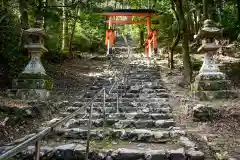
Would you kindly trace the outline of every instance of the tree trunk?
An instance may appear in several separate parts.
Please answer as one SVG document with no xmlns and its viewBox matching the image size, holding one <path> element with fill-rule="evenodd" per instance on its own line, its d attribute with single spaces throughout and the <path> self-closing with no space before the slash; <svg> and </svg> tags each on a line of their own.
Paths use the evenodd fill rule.
<svg viewBox="0 0 240 160">
<path fill-rule="evenodd" d="M 193 41 L 194 39 L 194 32 L 195 34 L 194 29 L 194 20 L 192 15 L 193 13 L 193 11 L 192 11 L 188 13 L 187 16 L 187 22 L 186 20 L 187 24 L 189 33 L 189 41 Z"/>
<path fill-rule="evenodd" d="M 178 29 L 176 37 L 173 42 L 170 48 L 170 51 L 168 57 L 168 67 L 171 69 L 175 68 L 174 67 L 174 61 L 173 56 L 175 47 L 177 46 L 180 40 L 180 27 L 179 23 L 180 25 L 179 17 L 178 13 L 180 12 L 176 11 L 177 8 L 176 8 L 173 0 L 171 0 L 171 6 L 174 13 L 174 15 L 178 23 Z"/>
<path fill-rule="evenodd" d="M 194 41 L 194 36 L 196 32 L 195 33 L 195 28 L 194 15 L 193 17 L 194 12 L 194 10 L 191 14 L 191 41 Z"/>
<path fill-rule="evenodd" d="M 211 7 L 210 14 L 211 16 L 210 17 L 213 21 L 217 22 L 218 21 L 218 17 L 217 10 L 218 4 L 213 0 L 211 0 Z"/>
<path fill-rule="evenodd" d="M 218 3 L 218 8 L 217 6 L 218 12 L 218 17 L 220 24 L 222 21 L 222 0 L 219 0 Z"/>
<path fill-rule="evenodd" d="M 62 7 L 63 14 L 62 25 L 62 50 L 64 50 L 68 49 L 69 43 L 68 31 L 68 27 L 67 12 L 66 7 Z M 67 0 L 63 0 L 63 4 L 64 6 L 68 4 L 66 4 L 67 2 Z"/>
<path fill-rule="evenodd" d="M 153 4 L 151 8 L 154 9 L 157 3 L 157 0 L 154 0 Z"/>
<path fill-rule="evenodd" d="M 197 17 L 198 19 L 197 15 L 197 11 L 195 11 L 194 13 L 193 11 L 194 23 L 194 34 L 197 34 L 198 32 L 198 22 Z"/>
<path fill-rule="evenodd" d="M 208 10 L 208 5 L 207 1 L 209 0 L 203 0 L 203 20 L 209 19 L 208 18 L 208 12 L 207 14 Z"/>
<path fill-rule="evenodd" d="M 21 15 L 20 20 L 21 18 L 21 28 L 25 30 L 29 28 L 28 19 L 28 6 L 27 1 L 23 0 L 19 0 L 19 10 Z"/>
<path fill-rule="evenodd" d="M 46 10 L 48 7 L 48 0 L 45 0 L 45 7 L 43 21 L 43 27 L 46 32 L 47 32 L 47 28 L 46 17 L 47 17 Z"/>
<path fill-rule="evenodd" d="M 70 39 L 69 48 L 69 55 L 70 53 L 73 59 L 74 55 L 72 51 L 72 47 L 73 39 L 75 32 L 76 28 L 77 18 L 76 18 L 73 23 L 72 28 Z M 79 14 L 79 10 L 81 9 L 77 8 L 76 9 L 76 14 L 74 14 L 78 16 Z"/>
<path fill-rule="evenodd" d="M 192 79 L 192 75 L 191 62 L 189 52 L 189 37 L 187 28 L 186 19 L 185 19 L 183 7 L 182 0 L 180 0 L 178 1 L 179 13 L 179 18 L 181 22 L 182 39 L 182 44 L 183 60 L 183 68 L 184 68 L 183 72 L 184 76 L 184 84 L 190 84 Z"/>
<path fill-rule="evenodd" d="M 198 27 L 197 25 L 198 28 L 197 33 L 198 31 L 201 26 L 201 22 L 202 18 L 201 13 L 201 9 L 200 8 L 196 11 L 197 17 L 197 23 Z"/>
<path fill-rule="evenodd" d="M 238 18 L 239 23 L 240 21 L 240 0 L 237 0 L 237 6 Z"/>
<path fill-rule="evenodd" d="M 117 6 L 117 0 L 115 2 L 115 6 L 114 4 L 116 10 Z"/>
</svg>

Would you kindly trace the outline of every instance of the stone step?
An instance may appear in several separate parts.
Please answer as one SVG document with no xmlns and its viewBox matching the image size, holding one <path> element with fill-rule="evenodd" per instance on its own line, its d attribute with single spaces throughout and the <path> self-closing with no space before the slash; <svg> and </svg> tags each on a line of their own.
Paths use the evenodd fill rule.
<svg viewBox="0 0 240 160">
<path fill-rule="evenodd" d="M 102 88 L 101 86 L 96 86 L 92 85 L 91 87 L 90 85 L 88 89 L 91 90 L 98 90 Z"/>
<path fill-rule="evenodd" d="M 185 136 L 186 134 L 184 130 L 177 129 L 169 130 L 162 130 L 154 129 L 156 130 L 142 129 L 129 129 L 131 128 L 123 129 L 102 128 L 99 128 L 91 130 L 90 135 L 91 140 L 102 140 L 106 139 L 113 140 L 118 140 L 135 142 L 156 143 L 167 143 L 173 141 L 174 139 L 178 141 L 181 136 L 181 140 L 187 141 Z M 60 128 L 49 134 L 48 138 L 52 139 L 56 139 L 56 137 L 61 137 L 61 141 L 64 138 L 69 140 L 72 139 L 78 139 L 86 140 L 88 132 L 87 128 L 83 129 L 79 128 Z"/>
<path fill-rule="evenodd" d="M 145 69 L 137 70 L 133 69 L 129 71 L 129 74 L 159 74 L 159 71 L 156 69 L 148 70 L 150 69 Z"/>
<path fill-rule="evenodd" d="M 133 79 L 131 78 L 136 79 L 147 79 L 152 78 L 152 80 L 155 79 L 160 79 L 161 77 L 159 73 L 157 72 L 151 72 L 150 74 L 147 72 L 143 73 L 145 72 L 140 73 L 142 72 L 138 73 L 140 72 L 135 72 L 137 73 L 126 73 L 125 76 L 130 79 Z"/>
<path fill-rule="evenodd" d="M 116 93 L 121 94 L 122 93 L 126 93 L 128 91 L 125 89 L 114 89 L 110 92 L 112 93 Z"/>
<path fill-rule="evenodd" d="M 160 79 L 160 76 L 156 75 L 150 75 L 152 76 L 144 75 L 131 75 L 126 77 L 129 81 L 134 80 L 138 80 L 142 81 L 145 80 L 149 80 L 150 81 L 154 79 L 155 80 L 156 79 Z"/>
<path fill-rule="evenodd" d="M 131 86 L 129 85 L 120 85 L 116 87 L 119 89 L 126 89 L 127 90 L 131 88 Z"/>
<path fill-rule="evenodd" d="M 119 141 L 108 142 L 104 141 L 95 141 L 90 143 L 89 160 L 147 160 L 151 159 L 152 160 L 187 160 L 185 159 L 194 160 L 204 160 L 204 153 L 193 148 L 186 149 L 178 145 L 172 144 L 157 144 L 151 145 L 153 144 L 139 143 L 130 143 Z M 54 159 L 59 160 L 84 160 L 85 155 L 86 151 L 86 145 L 83 143 L 70 142 L 64 143 L 55 144 L 55 146 L 47 145 L 41 147 L 40 150 L 41 159 L 50 160 Z M 24 160 L 20 157 L 29 157 L 29 159 L 33 159 L 34 151 L 36 146 L 29 146 L 25 151 L 21 152 L 18 156 L 14 157 L 19 160 Z"/>
<path fill-rule="evenodd" d="M 151 78 L 147 79 L 142 79 L 134 78 L 130 78 L 132 79 L 127 79 L 127 83 L 132 86 L 138 84 L 143 84 L 144 85 L 146 83 L 153 82 L 153 80 Z M 154 82 L 159 83 L 159 86 L 162 85 L 162 82 L 159 81 L 161 80 L 155 79 Z"/>
<path fill-rule="evenodd" d="M 103 94 L 100 94 L 93 104 L 92 124 L 90 134 L 90 148 L 89 159 L 94 160 L 155 160 L 204 160 L 204 154 L 200 151 L 198 151 L 196 145 L 187 138 L 185 131 L 175 126 L 175 122 L 173 119 L 172 110 L 168 102 L 169 98 L 168 90 L 165 87 L 161 79 L 160 72 L 153 62 L 146 57 L 139 61 L 132 61 L 129 68 L 129 73 L 125 74 L 127 81 L 127 85 L 117 86 L 112 90 L 112 93 L 125 92 L 119 98 L 119 102 L 117 106 L 117 100 L 113 94 L 107 95 L 105 105 L 105 112 L 103 110 Z M 83 160 L 85 155 L 87 138 L 90 106 L 83 109 L 83 112 L 74 117 L 48 135 L 45 139 L 41 141 L 41 159 L 48 160 Z M 51 121 L 53 123 L 79 109 L 92 99 L 91 98 L 105 85 L 107 92 L 112 85 L 108 79 L 99 78 L 92 86 L 88 86 L 88 90 L 81 102 L 73 102 L 61 103 L 64 107 L 64 111 L 60 113 L 59 118 Z M 21 153 L 19 157 L 13 157 L 16 159 L 21 160 L 27 157 L 33 160 L 34 150 L 35 146 L 29 146 L 27 150 Z M 116 68 L 123 66 L 118 64 L 112 67 Z M 103 113 L 106 113 L 104 118 Z"/>
<path fill-rule="evenodd" d="M 161 81 L 161 83 L 159 82 L 154 82 L 150 81 L 148 82 L 144 82 L 138 85 L 131 85 L 129 84 L 120 86 L 122 85 L 119 85 L 118 87 L 119 89 L 123 88 L 126 89 L 130 89 L 131 87 L 140 86 L 142 87 L 140 88 L 145 88 L 160 89 L 166 89 L 163 84 Z M 138 80 L 137 78 L 136 80 Z"/>
<path fill-rule="evenodd" d="M 137 86 L 130 86 L 132 87 L 128 90 L 126 90 L 127 92 L 132 93 L 140 93 L 138 92 L 147 93 L 165 93 L 169 92 L 165 89 L 157 89 L 145 88 L 140 85 L 135 85 Z"/>
<path fill-rule="evenodd" d="M 162 100 L 164 101 L 154 102 L 140 102 L 134 101 L 128 102 L 120 101 L 121 100 L 125 100 L 120 98 L 119 97 L 119 106 L 126 107 L 170 107 L 169 102 L 168 104 L 167 99 L 160 99 Z M 71 104 L 70 102 L 66 101 L 64 102 L 62 102 L 61 105 L 77 107 L 81 107 L 85 105 L 88 102 L 80 101 L 82 102 L 78 101 L 74 102 Z M 117 102 L 115 100 L 117 99 L 111 99 L 111 102 L 105 102 L 106 106 L 110 107 L 115 106 L 116 106 Z M 96 107 L 101 107 L 103 106 L 103 102 L 102 100 L 100 101 L 94 101 L 93 106 Z"/>
<path fill-rule="evenodd" d="M 148 89 L 150 90 L 145 89 L 140 91 L 131 91 L 135 93 L 130 93 L 122 92 L 124 93 L 117 95 L 124 100 L 129 101 L 135 100 L 136 101 L 140 100 L 143 101 L 149 101 L 157 98 L 159 101 L 162 98 L 168 98 L 169 96 L 169 94 L 163 91 L 165 90 L 161 89 L 156 90 L 157 92 L 153 91 L 155 90 Z M 82 101 L 86 102 L 91 100 L 95 95 L 97 93 L 86 93 L 83 98 Z M 116 95 L 107 95 L 106 100 L 106 102 L 109 102 L 116 101 Z M 96 100 L 94 101 L 103 101 L 103 94 L 100 94 Z M 119 93 L 121 93 L 120 91 Z"/>
<path fill-rule="evenodd" d="M 157 71 L 159 70 L 154 67 L 148 67 L 144 66 L 142 67 L 138 65 L 140 64 L 136 65 L 129 65 L 130 69 L 131 67 L 130 73 L 143 72 L 148 72 L 146 73 L 153 72 L 159 72 Z"/>
<path fill-rule="evenodd" d="M 154 81 L 150 81 L 146 82 L 148 81 L 143 82 L 139 82 L 138 79 L 134 79 L 136 80 L 131 80 L 131 84 L 129 81 L 128 84 L 129 86 L 142 85 L 143 88 L 159 89 L 166 89 L 163 84 L 163 83 L 158 80 L 153 82 Z M 135 81 L 137 82 L 134 82 Z"/>
<path fill-rule="evenodd" d="M 111 118 L 120 119 L 118 118 L 127 119 L 137 119 L 152 120 L 150 119 L 154 120 L 169 119 L 174 117 L 170 114 L 162 113 L 146 113 L 136 112 L 132 112 L 130 113 L 119 113 L 111 114 L 107 115 L 107 118 Z"/>
<path fill-rule="evenodd" d="M 113 93 L 118 93 L 120 95 L 124 95 L 122 96 L 129 95 L 133 95 L 130 97 L 129 98 L 138 96 L 140 92 L 141 93 L 150 93 L 148 94 L 154 93 L 158 96 L 161 97 L 161 94 L 169 94 L 166 92 L 169 92 L 165 89 L 156 89 L 142 88 L 141 86 L 137 87 L 139 86 L 135 87 L 136 88 L 132 87 L 133 88 L 126 90 L 128 89 L 115 89 L 110 92 Z M 102 97 L 102 95 L 99 96 Z"/>
<path fill-rule="evenodd" d="M 130 98 L 122 97 L 123 98 L 119 97 L 120 100 L 121 98 L 121 101 L 126 102 L 134 102 L 132 101 L 139 102 L 168 102 L 168 95 L 166 93 L 162 93 L 162 95 L 160 92 L 159 97 L 149 97 L 147 98 L 143 96 L 139 97 Z M 116 102 L 117 100 L 117 98 L 106 98 L 106 102 Z M 89 102 L 92 98 L 92 97 L 90 98 L 83 98 L 82 101 L 86 103 L 87 102 Z M 94 102 L 94 103 L 97 102 L 103 102 L 103 98 L 96 98 Z"/>
<path fill-rule="evenodd" d="M 175 126 L 175 121 L 172 119 L 151 120 L 143 120 L 137 119 L 139 120 L 131 119 L 122 119 L 124 120 L 118 119 L 112 119 L 108 118 L 110 119 L 93 119 L 92 122 L 92 128 L 104 127 L 111 127 L 119 129 L 132 128 L 138 128 L 136 129 L 143 128 L 167 128 Z M 65 124 L 63 125 L 68 128 L 73 128 L 77 127 L 81 128 L 88 127 L 88 123 L 89 119 L 71 119 Z"/>
<path fill-rule="evenodd" d="M 116 106 L 112 107 L 109 107 L 107 104 L 105 108 L 105 113 L 129 113 L 134 112 L 151 113 L 168 113 L 172 112 L 172 108 L 169 107 L 171 106 L 166 105 L 165 107 L 164 105 L 162 106 L 147 105 L 142 107 L 143 106 L 138 107 L 134 106 L 125 106 L 119 105 L 118 109 Z M 104 109 L 101 104 L 101 106 L 93 106 L 93 113 L 97 112 L 98 113 L 104 113 Z M 78 107 L 68 107 L 66 110 L 67 113 L 71 113 L 80 108 Z M 90 106 L 85 109 L 84 110 L 88 112 L 90 111 Z M 60 112 L 63 113 L 65 112 Z"/>
<path fill-rule="evenodd" d="M 173 118 L 173 115 L 169 113 L 168 114 L 164 113 L 146 113 L 138 112 L 124 113 L 120 112 L 118 113 L 105 113 L 106 120 L 107 119 L 115 119 L 120 120 L 129 119 L 133 119 L 138 120 L 136 119 L 149 120 L 156 120 L 169 119 Z M 92 116 L 93 119 L 104 118 L 104 117 L 103 113 L 95 112 L 94 113 L 93 111 Z M 76 117 L 80 118 L 82 117 L 89 118 L 89 113 L 79 113 Z M 66 116 L 70 115 L 73 112 L 62 112 L 61 116 L 63 117 Z"/>
</svg>

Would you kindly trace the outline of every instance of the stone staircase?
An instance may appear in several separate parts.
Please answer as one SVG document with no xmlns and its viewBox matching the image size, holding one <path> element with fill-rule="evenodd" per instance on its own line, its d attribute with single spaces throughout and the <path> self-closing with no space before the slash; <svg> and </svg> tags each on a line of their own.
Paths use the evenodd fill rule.
<svg viewBox="0 0 240 160">
<path fill-rule="evenodd" d="M 132 61 L 126 74 L 127 79 L 126 83 L 119 85 L 113 90 L 113 94 L 107 95 L 104 109 L 103 95 L 100 95 L 94 102 L 92 106 L 92 121 L 89 159 L 94 160 L 204 160 L 204 154 L 198 150 L 196 144 L 189 140 L 186 136 L 185 131 L 176 126 L 172 109 L 169 103 L 170 98 L 168 89 L 164 85 L 161 79 L 160 73 L 153 60 L 143 58 Z M 41 143 L 41 159 L 48 160 L 83 160 L 85 155 L 87 134 L 88 134 L 88 127 L 90 107 L 82 109 L 84 111 L 64 124 L 49 135 Z M 99 89 L 98 85 L 90 87 L 91 92 L 84 95 L 83 101 L 79 102 L 72 102 L 60 103 L 64 109 L 59 116 L 65 117 L 86 104 Z M 31 159 L 34 150 L 34 146 L 30 146 L 26 151 L 20 153 L 17 157 L 19 159 Z M 118 93 L 119 99 L 115 98 Z M 48 125 L 54 121 L 47 123 Z"/>
</svg>

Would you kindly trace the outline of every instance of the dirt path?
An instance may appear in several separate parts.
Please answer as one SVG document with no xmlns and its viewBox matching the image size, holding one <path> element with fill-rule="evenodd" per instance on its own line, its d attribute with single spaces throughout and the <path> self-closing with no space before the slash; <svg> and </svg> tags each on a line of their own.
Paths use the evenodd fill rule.
<svg viewBox="0 0 240 160">
<path fill-rule="evenodd" d="M 54 80 L 54 88 L 51 94 L 50 100 L 33 104 L 32 101 L 24 101 L 16 99 L 8 98 L 3 94 L 0 98 L 0 145 L 18 138 L 31 133 L 36 129 L 37 129 L 41 126 L 43 121 L 48 120 L 55 116 L 58 112 L 57 101 L 62 101 L 66 100 L 71 101 L 71 99 L 81 99 L 81 95 L 84 91 L 86 87 L 90 85 L 95 81 L 97 77 L 107 77 L 112 76 L 108 72 L 108 62 L 105 60 L 81 59 L 77 58 L 73 60 L 68 60 L 61 64 L 49 64 L 45 66 L 46 71 Z M 30 111 L 36 110 L 39 112 L 30 116 L 21 115 L 15 112 L 15 109 L 10 108 L 25 108 L 27 107 L 31 108 Z M 38 110 L 41 103 L 44 111 Z"/>
<path fill-rule="evenodd" d="M 167 68 L 167 64 L 162 59 L 158 63 L 162 63 L 162 68 L 163 78 L 168 87 L 171 91 L 172 95 L 172 105 L 174 105 L 175 118 L 176 118 L 178 125 L 184 128 L 188 131 L 189 135 L 194 135 L 192 138 L 196 141 L 198 141 L 201 149 L 204 150 L 205 154 L 208 153 L 208 155 L 214 154 L 215 157 L 222 158 L 226 158 L 233 157 L 240 160 L 240 113 L 239 105 L 240 98 L 235 99 L 221 100 L 216 100 L 209 102 L 204 101 L 200 101 L 196 98 L 195 98 L 190 94 L 189 89 L 185 89 L 179 86 L 180 81 L 182 78 L 181 72 L 177 69 L 171 71 Z M 201 104 L 219 108 L 225 110 L 220 117 L 225 117 L 209 122 L 193 122 L 193 118 L 192 111 L 193 107 L 197 105 L 197 104 Z M 223 155 L 216 155 L 216 153 L 220 153 Z"/>
</svg>

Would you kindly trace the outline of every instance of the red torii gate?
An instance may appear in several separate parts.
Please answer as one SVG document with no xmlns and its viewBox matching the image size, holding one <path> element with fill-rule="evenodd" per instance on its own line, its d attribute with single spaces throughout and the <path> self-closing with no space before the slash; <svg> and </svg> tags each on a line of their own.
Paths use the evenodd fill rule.
<svg viewBox="0 0 240 160">
<path fill-rule="evenodd" d="M 152 25 L 151 18 L 153 16 L 158 14 L 160 13 L 156 11 L 151 9 L 115 9 L 115 10 L 104 12 L 103 13 L 107 18 L 108 28 L 106 31 L 106 36 L 105 43 L 107 47 L 107 55 L 111 55 L 112 53 L 112 45 L 114 42 L 114 32 L 112 28 L 112 25 L 115 24 L 147 24 L 147 39 L 146 39 L 144 44 L 145 46 L 145 50 L 146 56 L 151 57 L 152 51 L 152 44 L 154 49 L 154 54 L 157 55 L 157 34 L 158 30 L 151 30 L 151 23 Z M 145 17 L 145 20 L 141 21 L 133 21 L 132 18 L 134 16 L 141 17 Z M 116 20 L 116 16 L 117 18 L 119 16 L 126 16 L 127 18 L 127 20 Z M 114 18 L 115 16 L 115 20 Z"/>
</svg>

